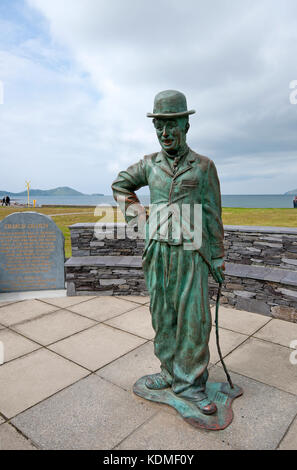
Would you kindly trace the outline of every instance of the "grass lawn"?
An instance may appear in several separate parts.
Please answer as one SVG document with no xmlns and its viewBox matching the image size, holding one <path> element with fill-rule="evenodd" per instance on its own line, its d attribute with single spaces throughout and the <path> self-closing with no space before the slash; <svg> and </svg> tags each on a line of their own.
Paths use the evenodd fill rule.
<svg viewBox="0 0 297 470">
<path fill-rule="evenodd" d="M 67 258 L 71 256 L 71 247 L 69 226 L 76 223 L 91 222 L 111 222 L 115 221 L 124 222 L 123 217 L 119 210 L 114 210 L 110 207 L 105 208 L 101 207 L 96 209 L 96 213 L 94 215 L 94 207 L 77 207 L 57 206 L 32 209 L 33 208 L 0 207 L 0 220 L 14 212 L 33 211 L 52 216 L 52 218 L 62 231 L 65 237 L 65 254 Z M 267 226 L 292 227 L 297 227 L 297 210 L 291 209 L 258 209 L 236 208 L 223 208 L 223 223 L 226 225 L 244 225 Z"/>
<path fill-rule="evenodd" d="M 282 208 L 278 209 L 270 208 L 259 209 L 249 208 L 223 208 L 223 223 L 226 225 L 237 225 L 266 226 L 289 227 L 297 227 L 297 210 L 292 208 Z"/>
</svg>

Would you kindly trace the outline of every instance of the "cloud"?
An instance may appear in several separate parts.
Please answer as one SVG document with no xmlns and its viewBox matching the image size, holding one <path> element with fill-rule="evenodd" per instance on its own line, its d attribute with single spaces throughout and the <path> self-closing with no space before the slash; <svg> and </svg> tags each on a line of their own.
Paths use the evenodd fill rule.
<svg viewBox="0 0 297 470">
<path fill-rule="evenodd" d="M 20 150 L 25 151 L 34 172 L 37 161 L 42 162 L 35 177 L 44 171 L 39 186 L 45 187 L 45 175 L 49 187 L 66 183 L 83 191 L 110 193 L 110 185 L 119 170 L 136 161 L 145 154 L 158 150 L 158 144 L 150 121 L 144 115 L 152 109 L 154 94 L 163 89 L 179 89 L 187 95 L 189 107 L 197 109 L 197 114 L 191 118 L 189 144 L 195 150 L 212 158 L 217 165 L 223 193 L 281 193 L 296 186 L 297 158 L 296 107 L 289 103 L 289 84 L 296 76 L 294 47 L 297 37 L 295 22 L 297 7 L 295 0 L 271 0 L 238 2 L 234 0 L 213 0 L 208 3 L 198 0 L 147 2 L 143 0 L 75 0 L 27 0 L 27 17 L 38 14 L 40 30 L 24 38 L 2 56 L 2 63 L 9 64 L 10 80 L 17 80 L 12 95 L 19 96 L 22 82 L 27 89 L 31 79 L 33 89 L 12 108 L 5 108 L 6 144 L 17 130 Z M 12 158 L 16 151 L 15 144 L 6 152 Z"/>
</svg>

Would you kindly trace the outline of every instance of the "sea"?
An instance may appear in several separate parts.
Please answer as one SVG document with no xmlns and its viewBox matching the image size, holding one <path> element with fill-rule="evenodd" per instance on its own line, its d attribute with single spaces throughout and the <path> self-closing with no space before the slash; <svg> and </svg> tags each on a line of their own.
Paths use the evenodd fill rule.
<svg viewBox="0 0 297 470">
<path fill-rule="evenodd" d="M 253 208 L 293 208 L 293 195 L 222 195 L 222 207 Z M 42 196 L 30 197 L 30 203 L 32 204 L 34 198 L 36 201 L 36 208 L 46 205 L 77 206 L 87 206 L 108 205 L 117 206 L 112 195 L 98 196 L 85 196 Z M 150 205 L 150 197 L 147 195 L 137 195 L 143 205 Z M 19 204 L 27 204 L 27 197 L 23 197 L 11 198 L 12 202 L 15 202 Z"/>
</svg>

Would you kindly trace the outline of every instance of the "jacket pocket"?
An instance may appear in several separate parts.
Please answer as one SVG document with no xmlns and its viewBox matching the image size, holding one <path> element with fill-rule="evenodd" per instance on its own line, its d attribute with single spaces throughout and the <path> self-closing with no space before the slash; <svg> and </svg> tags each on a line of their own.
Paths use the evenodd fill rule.
<svg viewBox="0 0 297 470">
<path fill-rule="evenodd" d="M 194 188 L 198 187 L 198 182 L 197 180 L 193 180 L 187 179 L 189 180 L 182 180 L 181 182 L 181 186 L 183 187 L 187 187 Z"/>
</svg>

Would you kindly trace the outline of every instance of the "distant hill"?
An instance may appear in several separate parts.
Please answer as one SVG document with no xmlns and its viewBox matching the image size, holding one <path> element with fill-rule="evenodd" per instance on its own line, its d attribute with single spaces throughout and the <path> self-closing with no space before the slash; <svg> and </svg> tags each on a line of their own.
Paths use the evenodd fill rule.
<svg viewBox="0 0 297 470">
<path fill-rule="evenodd" d="M 47 190 L 34 189 L 30 189 L 30 196 L 83 196 L 87 195 L 68 187 L 58 187 L 53 189 Z M 19 197 L 28 195 L 26 190 L 18 193 L 12 193 L 14 192 L 0 190 L 0 194 L 2 197 L 7 195 L 11 197 Z M 99 193 L 95 195 L 98 196 L 102 196 L 105 194 L 99 194 Z"/>
<path fill-rule="evenodd" d="M 296 189 L 289 191 L 284 194 L 286 195 L 297 195 L 297 189 Z"/>
</svg>

